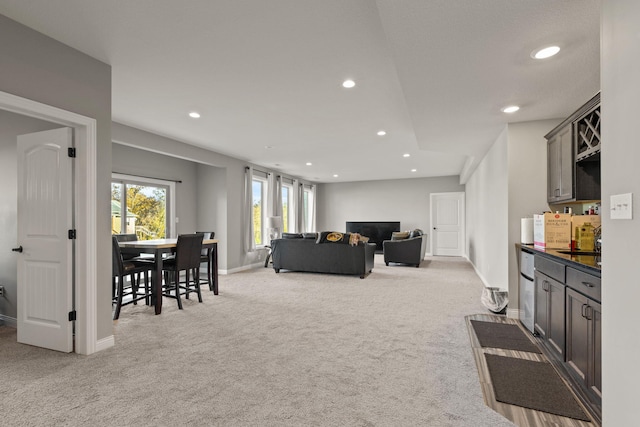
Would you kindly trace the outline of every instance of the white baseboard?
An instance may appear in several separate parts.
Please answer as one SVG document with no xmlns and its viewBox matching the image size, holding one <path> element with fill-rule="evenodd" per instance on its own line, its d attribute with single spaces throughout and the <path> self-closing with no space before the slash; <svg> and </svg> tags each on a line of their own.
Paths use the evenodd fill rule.
<svg viewBox="0 0 640 427">
<path fill-rule="evenodd" d="M 115 344 L 115 340 L 113 335 L 112 335 L 105 338 L 98 340 L 97 341 L 95 347 L 96 352 L 97 352 L 113 347 Z"/>
<path fill-rule="evenodd" d="M 17 320 L 18 319 L 7 316 L 0 314 L 0 323 L 4 326 L 11 327 L 17 329 Z"/>
<path fill-rule="evenodd" d="M 219 270 L 219 274 L 224 275 L 237 273 L 243 271 L 250 270 L 256 268 L 264 268 L 264 262 L 259 262 L 261 263 L 256 263 L 243 266 L 228 270 Z"/>
</svg>

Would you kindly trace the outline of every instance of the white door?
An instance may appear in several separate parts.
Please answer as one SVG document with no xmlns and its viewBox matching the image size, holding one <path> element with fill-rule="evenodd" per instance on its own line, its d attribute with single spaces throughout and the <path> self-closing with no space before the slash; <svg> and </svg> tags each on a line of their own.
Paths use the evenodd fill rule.
<svg viewBox="0 0 640 427">
<path fill-rule="evenodd" d="M 457 193 L 437 193 L 431 194 L 430 200 L 431 206 L 431 214 L 432 234 L 431 238 L 433 255 L 450 256 L 462 256 L 464 252 L 464 193 L 455 192 Z"/>
<path fill-rule="evenodd" d="M 53 130 L 18 136 L 18 241 L 16 246 L 17 258 L 17 334 L 18 342 L 65 352 L 73 352 L 73 323 L 68 319 L 73 307 L 72 241 L 69 237 L 69 231 L 72 227 L 72 162 L 67 149 L 72 146 L 72 128 L 63 128 Z"/>
</svg>

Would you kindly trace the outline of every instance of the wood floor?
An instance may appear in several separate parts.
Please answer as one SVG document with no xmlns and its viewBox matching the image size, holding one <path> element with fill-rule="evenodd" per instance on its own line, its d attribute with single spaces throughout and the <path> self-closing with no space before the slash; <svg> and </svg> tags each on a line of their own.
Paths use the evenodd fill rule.
<svg viewBox="0 0 640 427">
<path fill-rule="evenodd" d="M 589 409 L 576 396 L 576 400 L 580 403 L 586 413 L 592 418 L 592 422 L 586 422 L 504 403 L 496 401 L 488 371 L 484 354 L 492 354 L 538 361 L 548 361 L 545 355 L 519 351 L 481 347 L 469 320 L 475 320 L 500 323 L 515 324 L 526 331 L 517 320 L 496 315 L 484 314 L 478 314 L 466 317 L 466 322 L 470 337 L 473 352 L 479 376 L 480 383 L 483 393 L 485 404 L 520 427 L 558 426 L 579 427 L 597 427 L 601 425 Z"/>
</svg>

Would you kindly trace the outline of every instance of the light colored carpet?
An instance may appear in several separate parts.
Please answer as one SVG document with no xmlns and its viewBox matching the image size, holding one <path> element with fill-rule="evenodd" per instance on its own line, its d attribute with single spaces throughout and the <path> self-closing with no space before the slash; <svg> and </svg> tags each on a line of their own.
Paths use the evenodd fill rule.
<svg viewBox="0 0 640 427">
<path fill-rule="evenodd" d="M 162 315 L 154 316 L 149 306 L 125 306 L 114 328 L 116 347 L 90 356 L 67 355 L 15 343 L 15 330 L 0 326 L 0 424 L 10 426 L 32 425 L 247 426 L 508 426 L 514 425 L 484 405 L 465 321 L 465 315 L 488 312 L 480 303 L 482 284 L 469 263 L 459 258 L 430 258 L 419 267 L 385 266 L 379 254 L 372 274 L 363 280 L 358 277 L 275 271 L 263 268 L 220 277 L 220 296 L 203 291 L 204 303 L 186 302 L 184 310 L 178 311 L 174 300 L 165 300 Z"/>
</svg>

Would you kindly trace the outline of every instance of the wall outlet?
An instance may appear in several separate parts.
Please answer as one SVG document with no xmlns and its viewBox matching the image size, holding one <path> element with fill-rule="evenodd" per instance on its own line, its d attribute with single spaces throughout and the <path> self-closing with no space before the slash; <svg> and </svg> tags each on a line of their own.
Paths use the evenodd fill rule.
<svg viewBox="0 0 640 427">
<path fill-rule="evenodd" d="M 4 296 L 4 286 L 0 286 L 0 296 Z"/>
</svg>

